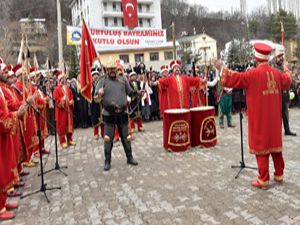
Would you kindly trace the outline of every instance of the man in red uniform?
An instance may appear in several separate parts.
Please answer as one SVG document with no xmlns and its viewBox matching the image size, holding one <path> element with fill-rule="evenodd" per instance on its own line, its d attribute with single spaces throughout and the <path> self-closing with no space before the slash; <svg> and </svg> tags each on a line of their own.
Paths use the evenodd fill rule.
<svg viewBox="0 0 300 225">
<path fill-rule="evenodd" d="M 54 90 L 53 97 L 54 95 L 55 105 L 55 112 L 57 128 L 57 132 L 59 136 L 60 143 L 63 149 L 65 149 L 69 146 L 67 145 L 74 146 L 77 144 L 72 140 L 73 130 L 73 116 L 74 104 L 73 95 L 71 90 L 67 85 L 66 79 L 65 75 L 60 72 L 62 71 L 60 71 L 56 73 L 56 77 L 58 78 L 58 82 L 59 84 Z"/>
<path fill-rule="evenodd" d="M 7 65 L 5 69 L 7 73 L 7 78 L 1 81 L 0 82 L 0 86 L 2 87 L 2 91 L 6 100 L 8 109 L 11 112 L 17 112 L 21 105 L 22 105 L 22 101 L 19 101 L 19 100 L 14 92 L 13 88 L 11 86 L 14 82 L 14 73 L 12 70 L 13 66 L 11 65 Z M 24 160 L 25 156 L 24 148 L 21 147 L 20 138 L 21 138 L 20 133 L 20 128 L 18 124 L 15 134 L 16 135 L 12 135 L 13 143 L 14 143 L 15 157 L 16 160 L 15 165 L 17 165 L 19 175 L 23 175 L 27 173 L 23 171 L 22 170 L 22 164 Z M 17 190 L 13 188 L 8 191 L 8 197 L 16 197 L 21 195 L 21 192 L 17 191 Z M 21 187 L 25 185 L 25 183 L 19 181 L 15 186 L 16 188 Z"/>
<path fill-rule="evenodd" d="M 197 87 L 206 81 L 203 80 L 199 77 L 191 77 L 184 75 L 181 74 L 181 62 L 178 60 L 174 60 L 170 62 L 170 67 L 173 71 L 173 75 L 168 77 L 163 78 L 158 81 L 154 82 L 154 85 L 159 85 L 159 88 L 164 89 L 166 89 L 166 92 L 169 105 L 166 109 L 171 108 L 169 109 L 182 108 L 188 109 L 190 108 L 189 99 L 190 101 L 190 96 L 189 92 L 192 87 Z"/>
<path fill-rule="evenodd" d="M 21 135 L 26 153 L 23 166 L 31 167 L 36 165 L 31 159 L 34 150 L 38 144 L 37 130 L 37 126 L 33 109 L 29 108 L 28 107 L 28 111 L 21 120 L 20 126 L 21 128 Z M 13 69 L 13 71 L 18 78 L 18 79 L 14 87 L 17 98 L 23 103 L 26 98 L 29 103 L 33 104 L 37 96 L 33 91 L 28 79 L 27 74 L 24 74 L 24 69 L 21 64 L 17 64 Z"/>
<path fill-rule="evenodd" d="M 282 137 L 281 110 L 282 106 L 281 101 L 281 91 L 289 88 L 291 84 L 292 79 L 286 67 L 282 75 L 277 69 L 271 67 L 268 63 L 269 55 L 273 49 L 270 46 L 260 43 L 253 45 L 255 50 L 254 55 L 257 62 L 257 67 L 246 72 L 235 72 L 223 67 L 223 61 L 215 61 L 214 64 L 217 69 L 221 71 L 221 86 L 232 88 L 244 88 L 246 91 L 248 122 L 248 136 L 249 150 L 251 154 L 255 154 L 258 166 L 258 170 L 259 174 L 257 180 L 251 183 L 252 186 L 265 189 L 268 187 L 269 177 L 269 156 L 271 155 L 273 160 L 275 169 L 274 176 L 274 180 L 278 183 L 283 183 L 284 162 L 282 154 Z"/>
<path fill-rule="evenodd" d="M 14 214 L 6 210 L 18 208 L 18 204 L 12 204 L 6 203 L 7 199 L 7 191 L 11 188 L 17 183 L 19 179 L 16 162 L 17 161 L 15 152 L 15 145 L 13 137 L 16 134 L 18 125 L 18 118 L 24 115 L 27 109 L 25 105 L 20 106 L 19 110 L 15 112 L 10 112 L 8 109 L 7 102 L 4 96 L 2 89 L 4 87 L 0 87 L 0 221 L 14 218 Z M 0 69 L 0 80 L 7 80 L 7 70 L 5 73 L 3 62 L 1 62 Z"/>
<path fill-rule="evenodd" d="M 44 94 L 39 88 L 40 78 L 40 72 L 39 72 L 34 69 L 31 73 L 34 80 L 33 83 L 36 89 L 35 91 L 37 92 L 36 106 L 37 108 L 40 112 L 40 119 L 36 113 L 36 120 L 38 120 L 39 118 L 41 133 L 42 143 L 42 152 L 43 154 L 47 154 L 51 153 L 49 151 L 45 149 L 45 144 L 44 142 L 45 140 L 48 136 L 48 132 L 47 115 L 47 106 L 49 102 L 49 97 Z M 37 149 L 35 156 L 38 157 L 39 157 L 39 152 Z"/>
</svg>

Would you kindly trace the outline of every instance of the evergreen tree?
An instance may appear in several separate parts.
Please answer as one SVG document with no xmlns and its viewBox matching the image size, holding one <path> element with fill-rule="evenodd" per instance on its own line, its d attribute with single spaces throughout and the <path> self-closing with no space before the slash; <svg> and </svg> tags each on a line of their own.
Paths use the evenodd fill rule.
<svg viewBox="0 0 300 225">
<path fill-rule="evenodd" d="M 297 32 L 297 23 L 296 19 L 294 15 L 285 11 L 281 9 L 280 10 L 278 13 L 271 15 L 270 32 L 272 36 L 277 42 L 281 42 L 281 21 L 283 22 L 285 34 L 285 39 L 288 40 L 293 39 L 295 36 Z"/>
<path fill-rule="evenodd" d="M 240 45 L 238 41 L 236 40 L 232 40 L 230 44 L 230 46 L 228 50 L 227 57 L 227 63 L 230 64 L 235 64 L 240 63 Z"/>
<path fill-rule="evenodd" d="M 77 78 L 77 76 L 79 73 L 79 61 L 77 55 L 76 47 L 74 46 L 68 46 L 68 61 L 67 59 L 69 66 L 70 70 L 69 71 L 69 78 Z"/>
</svg>

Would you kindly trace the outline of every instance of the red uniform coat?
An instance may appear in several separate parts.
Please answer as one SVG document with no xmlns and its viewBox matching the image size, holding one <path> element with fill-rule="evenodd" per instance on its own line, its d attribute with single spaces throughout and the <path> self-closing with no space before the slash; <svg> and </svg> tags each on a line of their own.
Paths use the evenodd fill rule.
<svg viewBox="0 0 300 225">
<path fill-rule="evenodd" d="M 0 89 L 0 194 L 4 193 L 14 185 L 18 180 L 18 172 L 16 167 L 16 163 L 15 147 L 12 136 L 16 134 L 18 124 L 18 120 L 16 112 L 9 112 L 7 104 L 1 86 Z"/>
<path fill-rule="evenodd" d="M 169 108 L 169 104 L 167 96 L 167 91 L 166 89 L 162 89 L 159 85 L 158 92 L 159 104 L 160 112 L 160 116 L 163 117 L 164 111 L 164 110 Z"/>
<path fill-rule="evenodd" d="M 35 116 L 33 110 L 29 106 L 28 111 L 20 121 L 21 121 L 20 125 L 21 137 L 26 154 L 25 159 L 26 162 L 30 161 L 30 159 L 34 150 L 38 144 L 39 141 L 37 135 L 37 126 Z M 23 101 L 23 96 L 24 94 L 26 99 L 29 95 L 29 94 L 33 94 L 33 90 L 32 89 L 28 92 L 26 88 L 24 92 L 23 90 L 23 86 L 21 81 L 17 81 L 15 85 L 18 90 L 22 92 L 22 95 L 19 94 L 18 91 L 15 92 L 17 97 L 18 97 L 19 101 Z"/>
<path fill-rule="evenodd" d="M 60 137 L 64 136 L 68 133 L 73 133 L 73 114 L 74 104 L 71 106 L 69 106 L 70 101 L 73 101 L 73 95 L 71 89 L 65 85 L 66 86 L 57 86 L 54 91 L 53 95 L 56 103 L 55 106 L 55 112 L 57 128 L 57 132 Z"/>
<path fill-rule="evenodd" d="M 191 99 L 192 107 L 197 107 L 206 105 L 205 104 L 205 96 L 203 90 L 204 88 L 205 90 L 205 86 L 201 85 L 199 85 L 199 86 L 195 88 L 196 87 L 192 87 L 190 91 L 191 93 Z"/>
<path fill-rule="evenodd" d="M 5 99 L 7 103 L 8 110 L 11 112 L 13 112 L 17 111 L 22 104 L 22 102 L 18 99 L 13 90 L 11 87 L 5 84 L 3 84 L 2 89 Z M 14 146 L 16 158 L 16 165 L 24 160 L 25 152 L 21 151 L 22 150 L 20 144 L 20 134 L 19 119 L 18 121 L 16 133 L 15 135 L 12 135 Z M 0 84 L 1 86 L 1 82 Z"/>
<path fill-rule="evenodd" d="M 40 112 L 41 116 L 39 119 L 40 119 L 40 125 L 42 140 L 46 138 L 48 136 L 48 132 L 47 115 L 47 106 L 46 97 L 41 90 L 37 90 L 39 95 L 38 96 L 37 101 L 36 99 L 36 104 L 37 108 Z M 38 120 L 37 114 L 36 116 L 36 120 Z"/>
<path fill-rule="evenodd" d="M 259 66 L 246 72 L 238 73 L 224 68 L 222 72 L 221 85 L 231 88 L 242 88 L 246 90 L 246 95 L 248 119 L 248 140 L 250 153 L 258 155 L 262 155 L 282 151 L 282 102 L 281 91 L 290 87 L 292 80 L 288 73 L 281 74 L 279 71 L 265 63 L 259 65 Z"/>
<path fill-rule="evenodd" d="M 158 81 L 159 88 L 164 89 L 166 89 L 166 93 L 168 101 L 168 108 L 164 108 L 167 109 L 184 108 L 189 109 L 190 107 L 189 101 L 190 97 L 190 88 L 193 87 L 198 87 L 201 83 L 201 78 L 197 77 L 194 78 L 184 75 L 179 76 L 173 75 L 168 77 L 163 78 Z"/>
</svg>

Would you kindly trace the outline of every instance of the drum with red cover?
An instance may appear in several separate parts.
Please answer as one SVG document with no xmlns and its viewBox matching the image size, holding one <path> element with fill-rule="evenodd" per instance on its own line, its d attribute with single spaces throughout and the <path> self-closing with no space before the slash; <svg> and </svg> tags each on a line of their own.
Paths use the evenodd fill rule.
<svg viewBox="0 0 300 225">
<path fill-rule="evenodd" d="M 215 146 L 217 142 L 217 138 L 215 120 L 215 111 L 214 107 L 210 106 L 204 106 L 200 107 L 190 108 L 191 116 L 191 146 L 194 147 L 211 147 Z"/>
<path fill-rule="evenodd" d="M 191 120 L 190 111 L 187 109 L 169 109 L 164 111 L 163 124 L 163 132 L 164 134 L 163 139 L 164 143 L 164 147 L 166 150 L 178 152 L 187 150 L 190 146 L 190 118 Z"/>
</svg>

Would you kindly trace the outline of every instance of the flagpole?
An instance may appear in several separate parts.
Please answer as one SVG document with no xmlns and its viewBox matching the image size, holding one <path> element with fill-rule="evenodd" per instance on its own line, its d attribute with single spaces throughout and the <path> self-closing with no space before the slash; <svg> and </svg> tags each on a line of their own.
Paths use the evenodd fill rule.
<svg viewBox="0 0 300 225">
<path fill-rule="evenodd" d="M 285 39 L 284 26 L 282 21 L 280 21 L 281 27 L 281 37 L 282 35 L 281 39 L 284 50 L 284 66 L 286 63 L 286 52 L 285 43 Z"/>
<path fill-rule="evenodd" d="M 60 0 L 57 0 L 57 23 L 58 39 L 58 44 L 59 60 L 59 68 L 62 65 L 63 61 L 63 54 L 62 33 L 62 29 L 61 12 L 61 5 Z"/>
</svg>

